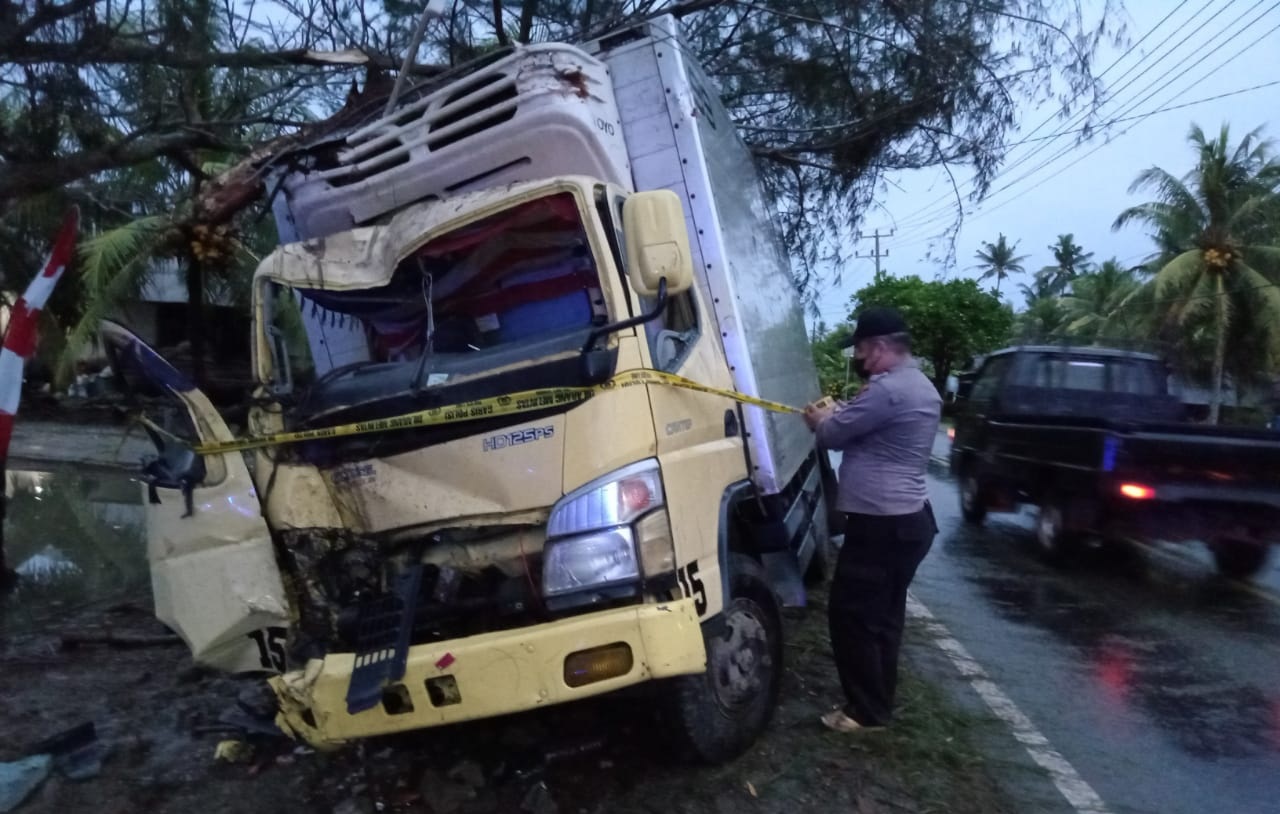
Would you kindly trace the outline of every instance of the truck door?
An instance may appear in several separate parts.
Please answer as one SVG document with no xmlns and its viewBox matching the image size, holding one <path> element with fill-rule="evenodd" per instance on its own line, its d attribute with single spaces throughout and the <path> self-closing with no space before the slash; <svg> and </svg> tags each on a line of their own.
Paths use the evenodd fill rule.
<svg viewBox="0 0 1280 814">
<path fill-rule="evenodd" d="M 209 399 L 184 375 L 122 325 L 104 320 L 99 333 L 116 377 L 129 393 L 171 399 L 177 408 L 172 435 L 149 428 L 159 454 L 144 464 L 147 542 L 156 616 L 185 640 L 197 662 L 231 672 L 281 672 L 286 668 L 285 641 L 290 614 L 270 535 L 244 456 L 239 452 L 199 456 L 191 449 L 194 444 L 233 440 L 232 433 Z"/>
</svg>

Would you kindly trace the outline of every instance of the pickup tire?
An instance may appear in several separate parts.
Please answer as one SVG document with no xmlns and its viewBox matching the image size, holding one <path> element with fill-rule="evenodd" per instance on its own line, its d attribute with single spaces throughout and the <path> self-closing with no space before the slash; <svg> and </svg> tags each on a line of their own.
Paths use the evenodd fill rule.
<svg viewBox="0 0 1280 814">
<path fill-rule="evenodd" d="M 1246 539 L 1225 537 L 1213 540 L 1209 546 L 1214 558 L 1217 569 L 1221 575 L 1232 578 L 1248 578 L 1257 574 L 1267 562 L 1269 553 L 1269 545 L 1264 542 Z"/>
<path fill-rule="evenodd" d="M 1079 534 L 1068 529 L 1066 521 L 1066 512 L 1063 502 L 1048 499 L 1040 507 L 1035 525 L 1035 539 L 1039 553 L 1049 564 L 1057 566 L 1065 565 L 1078 548 Z"/>
<path fill-rule="evenodd" d="M 732 759 L 746 750 L 767 726 L 777 702 L 782 675 L 782 632 L 780 607 L 760 566 L 748 556 L 733 554 L 730 563 L 730 596 L 720 614 L 702 625 L 707 654 L 707 672 L 673 679 L 674 691 L 670 698 L 675 725 L 686 754 L 698 762 L 717 764 Z"/>
<path fill-rule="evenodd" d="M 962 516 L 965 522 L 971 525 L 981 526 L 986 518 L 987 508 L 984 498 L 985 489 L 972 467 L 966 467 L 961 473 L 959 489 Z"/>
</svg>

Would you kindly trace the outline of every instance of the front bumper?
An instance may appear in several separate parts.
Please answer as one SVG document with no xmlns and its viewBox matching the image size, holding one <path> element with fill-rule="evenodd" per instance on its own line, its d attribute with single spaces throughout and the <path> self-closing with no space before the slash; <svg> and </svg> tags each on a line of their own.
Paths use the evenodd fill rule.
<svg viewBox="0 0 1280 814">
<path fill-rule="evenodd" d="M 353 715 L 347 712 L 345 698 L 354 664 L 354 653 L 341 653 L 310 661 L 305 668 L 269 680 L 281 704 L 277 722 L 283 730 L 317 747 L 334 747 L 350 740 L 500 715 L 592 696 L 653 679 L 704 672 L 706 655 L 693 598 L 598 612 L 535 626 L 410 647 L 405 673 L 394 689 L 398 699 L 408 698 L 409 704 L 380 705 Z M 564 682 L 564 659 L 574 652 L 625 642 L 633 653 L 633 663 L 628 673 L 572 689 Z M 457 692 L 437 706 L 428 691 L 426 682 L 452 676 Z"/>
</svg>

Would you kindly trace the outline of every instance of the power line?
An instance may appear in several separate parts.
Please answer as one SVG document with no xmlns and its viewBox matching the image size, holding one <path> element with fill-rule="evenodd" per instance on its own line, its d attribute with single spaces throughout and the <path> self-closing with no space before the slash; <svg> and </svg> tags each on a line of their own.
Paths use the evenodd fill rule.
<svg viewBox="0 0 1280 814">
<path fill-rule="evenodd" d="M 1036 189 L 1125 135 L 1140 121 L 1156 113 L 1160 109 L 1141 116 L 1126 117 L 1136 123 L 1122 131 L 1109 141 L 1102 142 L 1086 153 L 1053 173 L 992 207 L 978 210 L 974 217 L 980 217 L 999 210 L 1026 194 Z M 1121 119 L 1135 107 L 1146 101 L 1184 76 L 1193 69 L 1234 41 L 1237 36 L 1250 28 L 1264 17 L 1280 6 L 1278 1 L 1235 32 L 1224 38 L 1217 46 L 1205 53 L 1182 73 L 1165 82 L 1142 98 L 1119 111 Z M 1245 53 L 1279 28 L 1279 24 L 1260 36 L 1215 67 L 1171 97 L 1166 102 L 1174 100 L 1192 89 Z M 987 200 L 1007 190 L 1069 154 L 1082 145 L 1072 145 L 1059 151 L 1027 172 L 995 191 Z M 1272 82 L 1224 95 L 1230 95 L 1276 84 Z M 1170 72 L 1166 72 L 1140 91 L 1145 91 Z M 927 237 L 905 245 L 912 245 L 931 239 Z M 1215 37 L 1227 34 L 1224 27 Z M 1244 13 L 1261 5 L 1261 0 Z M 1235 19 L 1240 22 L 1244 15 Z M 1190 104 L 1175 107 L 1186 107 Z"/>
<path fill-rule="evenodd" d="M 1133 121 L 1137 122 L 1159 114 L 1186 108 L 1271 87 L 1280 86 L 1280 79 L 1207 97 L 1180 104 L 1165 106 L 1139 114 L 1108 120 L 1107 125 Z M 1109 142 L 1105 142 L 1083 157 L 1082 160 L 1108 144 L 1113 143 L 1133 128 L 1127 128 Z M 923 237 L 899 245 L 899 249 L 927 242 L 932 237 Z M 1077 163 L 1074 162 L 1031 188 L 1036 188 Z M 990 210 L 979 211 L 978 216 L 999 208 L 1008 202 L 1003 202 Z"/>
<path fill-rule="evenodd" d="M 1162 107 L 1139 114 L 1110 119 L 1103 123 L 1100 127 L 1148 118 L 1155 115 L 1198 105 L 1274 86 L 1280 85 L 1280 80 L 1275 80 L 1240 89 L 1210 96 L 1184 103 Z M 1070 132 L 1075 133 L 1083 133 L 1095 128 L 1084 127 Z M 1051 135 L 1028 140 L 1029 141 L 1038 141 L 1056 138 Z M 1027 143 L 1026 140 L 1016 144 Z"/>
<path fill-rule="evenodd" d="M 1186 27 L 1213 4 L 1214 0 L 1209 0 L 1182 22 L 1153 48 L 1150 54 L 1142 57 L 1117 78 L 1118 82 L 1128 76 L 1133 70 L 1155 56 L 1166 43 Z M 906 216 L 898 226 L 909 229 L 912 221 L 929 222 L 942 213 L 938 208 L 940 204 L 946 209 L 950 207 L 950 196 L 944 195 L 937 200 Z M 1120 93 L 1170 56 L 1197 32 L 1192 31 L 1134 78 L 1111 91 L 1111 98 L 1103 103 L 1103 107 L 1116 101 Z M 1183 1 L 1157 23 L 1143 37 L 1103 71 L 1101 78 L 1130 54 L 1140 43 L 1157 30 L 1171 17 L 1187 3 Z M 1050 135 L 1055 139 L 1064 135 L 1069 127 L 1082 121 L 1089 116 L 1089 111 L 1072 116 Z M 1044 149 L 1044 145 L 1033 150 L 1003 169 L 1001 174 L 1006 174 L 1025 164 Z M 1230 0 L 1227 4 L 1216 11 L 1202 26 L 1209 23 L 1238 0 Z M 1033 135 L 1055 118 L 1051 115 L 1029 132 L 1028 137 Z M 976 182 L 969 181 L 970 188 L 976 186 Z M 927 212 L 927 216 L 922 219 L 919 216 Z"/>
<path fill-rule="evenodd" d="M 1193 30 L 1152 62 L 1138 74 L 1128 81 L 1112 89 L 1110 98 L 1101 106 L 1105 107 L 1119 101 L 1121 93 L 1154 68 L 1170 57 L 1198 31 Z M 1145 62 L 1155 57 L 1167 42 L 1188 26 L 1202 13 L 1212 5 L 1213 0 L 1207 2 L 1165 36 L 1151 51 L 1128 68 L 1116 81 L 1122 80 Z M 1002 169 L 1002 175 L 1007 175 L 1027 163 L 1050 145 L 1045 142 Z M 1065 134 L 1069 128 L 1085 121 L 1091 112 L 1087 111 L 1071 116 L 1051 134 L 1055 140 Z M 944 195 L 939 201 L 927 207 L 936 210 L 921 220 L 914 215 L 908 216 L 908 220 L 915 218 L 921 222 L 927 222 L 946 212 L 950 207 L 949 197 Z M 1233 5 L 1238 0 L 1231 0 L 1222 7 L 1201 24 L 1201 28 L 1211 22 Z M 1153 32 L 1181 7 L 1181 3 L 1153 28 Z M 1263 1 L 1257 0 L 1255 7 Z M 972 181 L 970 187 L 977 185 Z M 942 208 L 938 209 L 940 203 Z"/>
<path fill-rule="evenodd" d="M 975 214 L 975 218 L 997 211 L 1015 200 L 1036 189 L 1125 135 L 1138 125 L 1135 122 L 1116 136 L 1112 141 L 1100 143 L 1093 149 L 1031 186 L 989 209 L 984 209 Z M 1279 23 L 1246 46 L 1236 51 L 1233 55 L 1177 94 L 1173 98 L 1184 93 L 1202 82 L 1242 55 L 1271 34 L 1280 29 Z M 1070 150 L 1058 153 L 1021 178 L 1026 178 L 1066 155 Z M 1193 68 L 1233 41 L 1229 37 L 1191 66 Z M 1280 5 L 1279 1 L 1249 23 L 1246 27 L 1236 34 L 1241 33 Z M 1176 77 L 1141 100 L 1145 101 L 1181 77 Z"/>
</svg>

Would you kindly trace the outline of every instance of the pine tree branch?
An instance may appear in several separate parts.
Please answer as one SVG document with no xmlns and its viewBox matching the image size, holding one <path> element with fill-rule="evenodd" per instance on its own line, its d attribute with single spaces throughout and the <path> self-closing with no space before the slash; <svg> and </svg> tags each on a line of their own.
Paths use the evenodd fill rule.
<svg viewBox="0 0 1280 814">
<path fill-rule="evenodd" d="M 207 132 L 185 130 L 174 132 L 132 137 L 99 149 L 81 151 L 42 162 L 0 163 L 0 201 L 7 201 L 48 191 L 101 171 L 132 166 L 176 151 L 200 148 L 220 148 L 226 145 Z"/>
<path fill-rule="evenodd" d="M 141 42 L 116 39 L 106 41 L 90 36 L 78 42 L 28 42 L 8 38 L 0 39 L 0 63 L 23 65 L 56 64 L 78 66 L 91 65 L 152 65 L 184 70 L 199 70 L 218 67 L 244 69 L 269 68 L 285 66 L 308 67 L 350 67 L 373 66 L 396 71 L 400 66 L 386 56 L 355 49 L 336 51 L 320 51 L 304 48 L 273 51 L 246 50 L 227 52 L 184 52 Z M 443 66 L 416 64 L 410 67 L 410 74 L 432 76 L 444 70 Z"/>
</svg>

